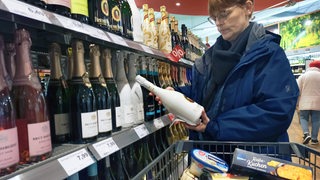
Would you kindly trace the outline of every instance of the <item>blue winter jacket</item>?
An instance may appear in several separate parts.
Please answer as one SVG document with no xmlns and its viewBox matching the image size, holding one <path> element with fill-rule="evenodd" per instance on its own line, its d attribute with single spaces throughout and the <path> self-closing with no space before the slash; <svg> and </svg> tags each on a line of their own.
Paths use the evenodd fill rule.
<svg viewBox="0 0 320 180">
<path fill-rule="evenodd" d="M 209 109 L 205 109 L 210 120 L 204 133 L 199 133 L 194 131 L 190 132 L 190 140 L 196 140 L 235 141 L 258 142 L 286 142 L 289 140 L 287 130 L 291 123 L 295 109 L 299 91 L 295 78 L 292 73 L 288 60 L 283 50 L 279 45 L 281 36 L 265 31 L 262 26 L 255 24 L 252 29 L 245 52 L 241 58 L 239 63 L 230 72 L 221 88 L 217 92 L 216 97 Z M 201 104 L 202 100 L 202 94 L 206 79 L 209 75 L 207 69 L 208 65 L 211 61 L 212 47 L 203 55 L 202 59 L 196 60 L 192 72 L 192 85 L 176 89 Z"/>
</svg>

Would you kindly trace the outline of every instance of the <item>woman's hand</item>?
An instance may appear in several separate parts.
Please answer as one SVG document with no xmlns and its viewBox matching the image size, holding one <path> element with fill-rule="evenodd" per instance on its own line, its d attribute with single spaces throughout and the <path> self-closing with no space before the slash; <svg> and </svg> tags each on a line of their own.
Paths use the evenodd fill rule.
<svg viewBox="0 0 320 180">
<path fill-rule="evenodd" d="M 162 103 L 160 97 L 156 96 L 155 99 L 155 100 L 159 102 L 157 103 L 161 105 Z M 169 86 L 170 87 L 165 88 L 165 89 L 174 91 L 174 88 Z M 154 95 L 151 91 L 149 94 L 150 96 L 154 96 Z"/>
<path fill-rule="evenodd" d="M 204 109 L 202 112 L 201 118 L 202 120 L 198 125 L 194 126 L 184 123 L 186 128 L 188 128 L 188 129 L 200 132 L 205 132 L 206 127 L 208 123 L 210 120 L 207 115 Z"/>
</svg>

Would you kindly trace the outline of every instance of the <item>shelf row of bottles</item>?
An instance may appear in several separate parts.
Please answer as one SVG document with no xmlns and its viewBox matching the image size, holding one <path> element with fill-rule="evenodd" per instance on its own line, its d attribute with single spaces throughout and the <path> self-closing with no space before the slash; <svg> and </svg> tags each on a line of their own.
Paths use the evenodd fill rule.
<svg viewBox="0 0 320 180">
<path fill-rule="evenodd" d="M 143 39 L 143 43 L 148 46 L 153 48 L 158 49 L 167 54 L 171 53 L 176 46 L 183 49 L 185 53 L 183 56 L 185 59 L 194 60 L 198 58 L 204 53 L 205 47 L 201 47 L 199 42 L 200 40 L 196 38 L 194 34 L 188 30 L 185 24 L 181 24 L 181 31 L 179 31 L 179 27 L 178 20 L 176 20 L 174 16 L 169 17 L 169 13 L 166 10 L 165 6 L 160 7 L 161 18 L 155 20 L 154 8 L 148 7 L 148 4 L 143 4 L 143 21 L 142 25 Z"/>
<path fill-rule="evenodd" d="M 28 164 L 48 159 L 52 154 L 52 147 L 57 144 L 68 143 L 80 144 L 93 143 L 97 141 L 99 137 L 107 137 L 118 131 L 139 127 L 143 129 L 140 125 L 165 115 L 167 110 L 158 104 L 146 89 L 142 88 L 135 81 L 135 76 L 139 74 L 159 86 L 163 87 L 179 85 L 186 85 L 190 83 L 188 74 L 185 67 L 174 68 L 170 71 L 170 63 L 160 62 L 155 59 L 138 55 L 134 53 L 107 48 L 100 50 L 99 45 L 93 44 L 86 48 L 81 40 L 75 38 L 66 51 L 67 55 L 67 73 L 63 74 L 61 66 L 61 46 L 57 43 L 51 43 L 49 47 L 50 71 L 50 76 L 45 93 L 34 70 L 30 53 L 32 42 L 29 32 L 24 29 L 17 29 L 14 35 L 14 40 L 0 38 L 1 86 L 1 108 L 0 129 L 1 135 L 5 137 L 0 149 L 2 162 L 1 175 L 15 171 L 17 163 L 22 164 Z M 85 49 L 89 49 L 89 64 L 85 64 Z M 179 130 L 175 129 L 170 132 L 176 134 Z M 166 138 L 170 134 L 166 133 L 162 138 Z M 182 126 L 178 127 L 185 132 Z"/>
</svg>

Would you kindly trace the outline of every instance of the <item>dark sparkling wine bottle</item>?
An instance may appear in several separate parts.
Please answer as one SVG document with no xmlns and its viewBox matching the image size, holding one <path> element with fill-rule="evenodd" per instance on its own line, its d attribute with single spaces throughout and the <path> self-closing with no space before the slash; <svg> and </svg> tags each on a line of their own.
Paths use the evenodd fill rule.
<svg viewBox="0 0 320 180">
<path fill-rule="evenodd" d="M 109 14 L 110 31 L 114 33 L 114 34 L 121 35 L 122 37 L 123 33 L 123 25 L 122 21 L 120 5 L 119 0 L 108 0 L 109 9 L 110 15 Z"/>
<path fill-rule="evenodd" d="M 103 76 L 104 76 L 111 99 L 111 108 L 112 126 L 112 130 L 113 132 L 120 131 L 122 128 L 122 124 L 121 120 L 122 118 L 120 102 L 120 98 L 116 83 L 114 79 L 112 70 L 111 61 L 111 53 L 110 49 L 104 49 L 102 58 Z"/>
<path fill-rule="evenodd" d="M 126 162 L 125 165 L 126 171 L 127 171 L 130 178 L 132 178 L 138 173 L 137 170 L 137 159 L 135 146 L 132 144 L 123 149 L 124 153 L 125 161 Z"/>
<path fill-rule="evenodd" d="M 120 3 L 121 15 L 123 27 L 123 36 L 129 39 L 133 40 L 133 35 L 132 18 L 132 12 L 129 4 L 127 0 L 121 0 Z"/>
<path fill-rule="evenodd" d="M 110 24 L 109 21 L 109 16 L 111 15 L 109 11 L 109 7 L 108 0 L 92 0 L 89 4 L 89 12 L 90 24 L 97 27 L 101 28 L 101 29 L 109 31 Z"/>
<path fill-rule="evenodd" d="M 49 158 L 52 153 L 52 148 L 49 122 L 46 102 L 42 91 L 40 82 L 33 68 L 30 52 L 31 42 L 29 32 L 24 29 L 20 29 L 15 31 L 16 56 L 15 60 L 16 68 L 16 72 L 13 81 L 12 93 L 13 97 L 13 103 L 16 110 L 16 122 L 18 130 L 20 161 L 21 164 L 39 161 Z"/>
<path fill-rule="evenodd" d="M 87 143 L 95 141 L 97 137 L 98 133 L 98 125 L 97 118 L 96 105 L 94 93 L 90 82 L 88 73 L 86 72 L 86 68 L 84 62 L 84 49 L 82 41 L 78 40 L 72 40 L 72 53 L 74 62 L 73 65 L 73 76 L 70 81 L 71 97 L 71 109 L 72 131 L 72 138 L 74 143 Z"/>
<path fill-rule="evenodd" d="M 111 104 L 111 100 L 104 77 L 102 76 L 100 64 L 100 50 L 98 45 L 92 45 L 94 44 L 90 45 L 90 52 L 91 66 L 89 74 L 91 84 L 95 95 L 98 119 L 98 128 L 99 136 L 101 137 L 110 135 L 112 130 Z"/>
<path fill-rule="evenodd" d="M 49 49 L 49 52 L 51 64 L 50 78 L 48 86 L 47 95 L 46 100 L 47 98 L 47 102 L 49 113 L 50 124 L 51 130 L 51 135 L 53 143 L 65 143 L 70 141 L 71 137 L 70 124 L 71 124 L 70 113 L 71 106 L 70 95 L 69 89 L 66 81 L 62 73 L 61 66 L 61 50 L 59 44 L 55 43 L 52 43 Z"/>
<path fill-rule="evenodd" d="M 110 161 L 110 157 L 108 155 L 107 157 L 99 161 L 98 162 L 98 172 L 99 180 L 116 180 L 111 169 Z"/>
<path fill-rule="evenodd" d="M 76 20 L 80 21 L 80 22 L 88 24 L 89 22 L 88 2 L 88 1 L 89 0 L 71 0 L 71 17 Z"/>
<path fill-rule="evenodd" d="M 110 159 L 111 169 L 116 180 L 127 180 L 129 179 L 124 168 L 123 163 L 122 154 L 121 150 L 118 151 L 110 155 Z"/>
<path fill-rule="evenodd" d="M 137 163 L 138 163 L 137 168 L 139 172 L 142 170 L 152 162 L 153 160 L 150 154 L 148 141 L 148 137 L 149 136 L 145 137 L 139 141 L 137 142 L 141 145 L 138 146 L 140 147 L 139 156 Z M 156 169 L 149 170 L 151 171 L 146 172 L 144 179 L 151 180 L 153 180 L 155 176 L 156 171 L 154 170 Z"/>
<path fill-rule="evenodd" d="M 11 100 L 9 86 L 7 80 L 8 74 L 5 67 L 5 62 L 3 50 L 4 50 L 4 43 L 1 35 L 0 38 L 0 113 L 0 135 L 1 139 L 0 148 L 0 160 L 1 164 L 0 169 L 0 176 L 8 174 L 16 170 L 17 166 L 19 162 L 19 155 L 18 138 L 15 115 L 15 110 Z"/>
<path fill-rule="evenodd" d="M 71 17 L 71 0 L 47 0 L 47 8 L 48 10 L 58 14 L 60 14 L 67 17 Z"/>
<path fill-rule="evenodd" d="M 145 121 L 150 121 L 154 119 L 155 117 L 155 104 L 154 97 L 149 95 L 149 90 L 141 86 L 143 94 L 144 108 Z M 148 71 L 147 66 L 147 61 L 145 57 L 141 57 L 140 62 L 140 75 L 147 79 L 149 79 Z"/>
<path fill-rule="evenodd" d="M 79 172 L 79 180 L 99 180 L 98 171 L 98 164 L 99 163 L 95 162 L 94 163 L 84 169 Z"/>
</svg>

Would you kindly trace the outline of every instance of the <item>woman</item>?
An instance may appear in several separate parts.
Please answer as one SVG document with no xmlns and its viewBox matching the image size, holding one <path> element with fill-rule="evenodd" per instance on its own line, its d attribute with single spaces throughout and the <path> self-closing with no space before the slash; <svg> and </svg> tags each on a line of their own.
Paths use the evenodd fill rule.
<svg viewBox="0 0 320 180">
<path fill-rule="evenodd" d="M 200 60 L 196 60 L 193 67 L 192 82 L 191 86 L 175 88 L 179 91 L 203 106 L 206 112 L 202 112 L 202 122 L 196 126 L 185 125 L 191 130 L 189 136 L 191 140 L 241 141 L 252 142 L 285 142 L 289 141 L 287 130 L 291 123 L 299 93 L 297 84 L 290 67 L 289 62 L 283 50 L 279 45 L 280 40 L 280 36 L 267 31 L 260 25 L 250 21 L 254 8 L 254 4 L 253 0 L 209 0 L 209 6 L 210 22 L 215 23 L 221 35 L 213 46 L 207 50 Z M 159 100 L 159 96 L 155 99 Z"/>
<path fill-rule="evenodd" d="M 306 73 L 302 75 L 298 78 L 298 85 L 300 89 L 300 96 L 298 104 L 298 107 L 300 111 L 300 122 L 302 130 L 304 134 L 303 139 L 303 144 L 308 144 L 311 139 L 311 145 L 315 145 L 319 144 L 318 139 L 318 135 L 320 124 L 320 61 L 312 61 L 309 65 L 310 68 L 306 71 Z M 311 119 L 311 135 L 310 137 L 308 125 L 309 116 Z"/>
</svg>

